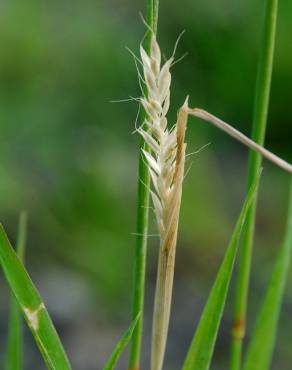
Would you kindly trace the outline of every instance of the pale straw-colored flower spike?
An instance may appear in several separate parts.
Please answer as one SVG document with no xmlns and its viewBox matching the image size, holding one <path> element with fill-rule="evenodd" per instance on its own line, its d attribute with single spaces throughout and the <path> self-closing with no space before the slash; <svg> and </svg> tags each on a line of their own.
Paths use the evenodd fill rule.
<svg viewBox="0 0 292 370">
<path fill-rule="evenodd" d="M 186 145 L 184 141 L 187 117 L 187 100 L 179 112 L 177 122 L 171 129 L 168 128 L 166 115 L 169 109 L 171 77 L 170 69 L 174 60 L 173 56 L 161 66 L 161 51 L 154 35 L 151 42 L 151 52 L 149 56 L 141 45 L 140 52 L 143 68 L 144 81 L 146 85 L 148 94 L 140 99 L 147 116 L 144 125 L 137 130 L 142 136 L 151 149 L 151 154 L 143 150 L 145 160 L 148 165 L 153 185 L 151 193 L 160 236 L 160 243 L 157 278 L 154 307 L 152 335 L 151 362 L 151 370 L 161 370 L 164 358 L 170 313 L 177 234 L 184 171 L 185 153 Z"/>
</svg>

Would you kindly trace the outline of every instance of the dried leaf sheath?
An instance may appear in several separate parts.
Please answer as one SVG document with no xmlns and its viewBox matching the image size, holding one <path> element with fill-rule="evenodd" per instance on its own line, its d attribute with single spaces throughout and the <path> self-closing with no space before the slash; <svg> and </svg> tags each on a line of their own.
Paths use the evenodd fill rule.
<svg viewBox="0 0 292 370">
<path fill-rule="evenodd" d="M 187 114 L 183 107 L 179 112 L 177 132 L 177 154 L 176 169 L 174 177 L 173 190 L 171 204 L 168 210 L 167 227 L 165 231 L 165 237 L 161 241 L 159 252 L 157 279 L 155 295 L 152 335 L 151 366 L 151 370 L 160 370 L 162 367 L 164 356 L 169 323 L 171 303 L 173 282 L 175 259 L 178 226 L 182 189 L 182 184 L 184 173 L 185 152 L 186 146 L 184 142 L 184 137 L 186 126 Z"/>
<path fill-rule="evenodd" d="M 187 117 L 187 100 L 179 112 L 177 123 L 170 129 L 168 128 L 166 115 L 168 111 L 170 102 L 170 91 L 171 79 L 170 68 L 173 62 L 173 56 L 161 66 L 161 52 L 154 35 L 152 38 L 150 55 L 149 56 L 141 46 L 140 52 L 143 68 L 144 82 L 147 87 L 148 95 L 141 98 L 141 102 L 147 114 L 147 118 L 144 124 L 138 131 L 150 147 L 152 153 L 144 152 L 144 157 L 150 171 L 153 188 L 151 195 L 155 211 L 160 237 L 160 244 L 157 279 L 154 308 L 151 363 L 151 370 L 160 370 L 163 362 L 170 312 L 177 231 L 181 197 L 181 190 L 184 173 L 184 166 L 186 145 L 184 141 Z"/>
</svg>

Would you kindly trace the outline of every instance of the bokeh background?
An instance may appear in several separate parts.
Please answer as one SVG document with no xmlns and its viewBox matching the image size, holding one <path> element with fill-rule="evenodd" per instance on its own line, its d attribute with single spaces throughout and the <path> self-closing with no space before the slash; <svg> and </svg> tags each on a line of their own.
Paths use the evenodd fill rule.
<svg viewBox="0 0 292 370">
<path fill-rule="evenodd" d="M 1 0 L 0 8 L 0 219 L 15 242 L 19 211 L 25 208 L 29 214 L 27 265 L 29 272 L 44 298 L 64 343 L 75 370 L 91 370 L 101 368 L 118 338 L 130 322 L 136 205 L 138 136 L 132 134 L 138 107 L 134 102 L 114 103 L 110 101 L 140 95 L 134 63 L 125 46 L 136 52 L 145 30 L 138 12 L 145 14 L 145 1 L 115 0 Z M 250 133 L 259 42 L 264 0 L 203 0 L 165 1 L 161 0 L 158 39 L 166 56 L 171 54 L 175 42 L 182 29 L 186 31 L 179 44 L 177 55 L 189 54 L 173 70 L 172 100 L 169 121 L 174 122 L 177 110 L 188 93 L 191 105 L 204 108 L 224 119 L 246 133 Z M 187 137 L 189 154 L 208 143 L 212 143 L 199 153 L 188 156 L 187 167 L 191 167 L 185 180 L 180 226 L 170 334 L 166 358 L 166 369 L 178 369 L 182 363 L 202 308 L 223 255 L 244 196 L 246 180 L 247 149 L 202 121 L 190 119 Z M 265 161 L 261 187 L 248 316 L 249 334 L 277 252 L 283 236 L 289 176 Z M 278 29 L 266 147 L 287 159 L 291 159 L 292 128 L 290 110 L 292 75 L 291 29 L 292 3 L 288 0 L 281 0 L 279 6 Z M 273 369 L 287 370 L 291 368 L 292 352 L 291 320 L 292 302 L 290 274 L 273 365 Z M 148 367 L 151 322 L 158 242 L 157 238 L 151 237 L 149 241 L 147 274 L 145 336 L 143 351 L 143 369 Z M 228 363 L 232 306 L 232 286 L 216 349 L 213 369 L 226 369 Z M 4 356 L 7 327 L 9 289 L 1 276 L 0 331 L 1 362 Z M 45 369 L 30 333 L 25 331 L 25 369 Z M 150 233 L 157 233 L 152 213 Z M 126 368 L 125 355 L 119 368 Z"/>
</svg>

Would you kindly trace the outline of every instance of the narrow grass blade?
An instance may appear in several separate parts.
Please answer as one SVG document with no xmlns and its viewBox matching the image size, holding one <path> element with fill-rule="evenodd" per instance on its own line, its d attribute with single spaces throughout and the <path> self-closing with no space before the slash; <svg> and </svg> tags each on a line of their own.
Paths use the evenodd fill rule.
<svg viewBox="0 0 292 370">
<path fill-rule="evenodd" d="M 279 316 L 289 267 L 290 263 L 292 248 L 292 183 L 291 181 L 290 192 L 290 197 L 286 233 L 283 243 L 278 253 L 273 269 L 268 288 L 258 315 L 254 331 L 252 335 L 245 359 L 243 370 L 253 370 L 255 365 L 257 370 L 269 370 L 276 338 Z"/>
<path fill-rule="evenodd" d="M 116 345 L 110 357 L 104 367 L 103 370 L 112 370 L 115 368 L 118 361 L 120 357 L 124 351 L 132 337 L 135 328 L 140 317 L 140 313 L 132 323 L 126 332 L 125 332 Z"/>
<path fill-rule="evenodd" d="M 275 42 L 278 4 L 278 0 L 265 0 L 265 10 L 259 55 L 253 117 L 252 140 L 260 145 L 264 145 L 265 137 L 271 86 Z M 243 344 L 246 328 L 247 307 L 249 292 L 249 286 L 252 256 L 254 234 L 257 203 L 255 200 L 248 213 L 246 223 L 242 235 L 242 247 L 240 251 L 238 270 L 235 294 L 234 312 L 232 330 L 231 360 L 230 365 L 230 370 L 240 370 Z M 258 153 L 250 151 L 248 173 L 248 187 L 252 184 L 261 166 L 262 158 Z"/>
<path fill-rule="evenodd" d="M 8 336 L 6 357 L 5 366 L 5 370 L 21 370 L 23 366 L 23 359 L 22 344 L 23 340 L 22 331 L 22 319 L 20 310 L 17 302 L 13 295 L 11 295 L 10 302 L 10 314 L 8 326 Z M 17 248 L 16 248 L 18 257 L 23 264 L 24 259 L 27 229 L 27 216 L 25 212 L 22 212 L 20 215 L 18 231 Z"/>
<path fill-rule="evenodd" d="M 214 349 L 216 339 L 226 300 L 228 290 L 231 278 L 239 241 L 242 228 L 244 224 L 248 210 L 252 203 L 258 182 L 258 180 L 250 189 L 247 196 L 235 227 L 229 244 L 223 260 L 205 306 L 196 331 L 183 366 L 183 370 L 205 370 L 209 369 L 210 364 Z"/>
<path fill-rule="evenodd" d="M 46 364 L 49 370 L 71 370 L 70 365 L 59 338 L 38 291 L 33 284 L 28 274 L 11 246 L 3 227 L 0 224 L 0 262 L 8 283 L 23 313 L 29 327 L 35 339 Z"/>
</svg>

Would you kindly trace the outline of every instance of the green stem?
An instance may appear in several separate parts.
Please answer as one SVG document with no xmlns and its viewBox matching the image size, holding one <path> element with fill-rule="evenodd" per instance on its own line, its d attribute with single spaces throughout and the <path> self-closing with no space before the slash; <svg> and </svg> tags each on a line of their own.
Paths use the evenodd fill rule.
<svg viewBox="0 0 292 370">
<path fill-rule="evenodd" d="M 150 181 L 150 175 L 146 164 L 142 156 L 142 149 L 149 151 L 149 148 L 142 139 L 139 146 L 138 192 L 137 197 L 137 208 L 136 241 L 135 254 L 134 277 L 134 285 L 132 309 L 132 320 L 134 320 L 140 312 L 140 318 L 138 321 L 132 336 L 129 364 L 129 370 L 136 370 L 140 369 L 141 346 L 142 341 L 144 302 L 145 280 L 148 223 L 149 195 Z M 146 21 L 149 26 L 154 32 L 156 35 L 157 28 L 159 0 L 147 0 L 147 17 Z M 151 32 L 148 30 L 145 37 L 144 46 L 147 53 L 150 53 L 151 39 Z M 145 112 L 143 112 L 142 121 L 143 122 L 145 118 Z M 147 90 L 143 93 L 147 95 Z"/>
<path fill-rule="evenodd" d="M 153 0 L 153 30 L 156 36 L 157 32 L 158 21 L 159 7 L 159 0 Z"/>
<path fill-rule="evenodd" d="M 21 370 L 23 366 L 22 361 L 23 356 L 22 351 L 22 316 L 18 304 L 15 298 L 11 294 L 10 303 L 10 315 L 8 327 L 8 341 L 6 357 L 5 368 L 7 370 Z M 25 212 L 21 212 L 19 220 L 18 234 L 17 241 L 17 246 L 16 248 L 18 257 L 22 263 L 24 260 L 26 239 L 27 229 L 27 216 Z"/>
<path fill-rule="evenodd" d="M 262 39 L 258 67 L 253 118 L 252 139 L 262 146 L 264 144 L 268 111 L 270 92 L 273 62 L 276 27 L 278 0 L 266 0 L 264 23 L 262 34 Z M 243 241 L 240 256 L 236 286 L 234 316 L 232 330 L 231 365 L 231 370 L 239 370 L 241 367 L 242 345 L 245 334 L 247 305 L 249 285 L 252 254 L 257 202 L 256 197 L 254 202 L 248 213 L 247 220 L 243 233 Z M 248 188 L 253 183 L 261 166 L 262 158 L 258 153 L 251 151 L 249 155 L 248 182 Z"/>
</svg>

